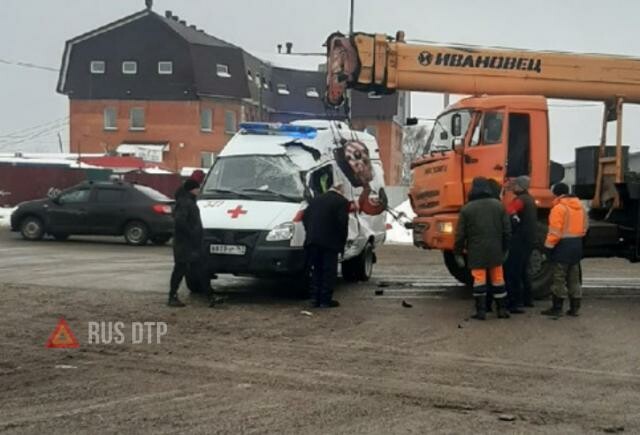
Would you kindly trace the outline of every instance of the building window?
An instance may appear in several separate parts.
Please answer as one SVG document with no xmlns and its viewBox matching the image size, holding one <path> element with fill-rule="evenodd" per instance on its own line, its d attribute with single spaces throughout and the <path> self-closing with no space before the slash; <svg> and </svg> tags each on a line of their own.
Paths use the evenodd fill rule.
<svg viewBox="0 0 640 435">
<path fill-rule="evenodd" d="M 171 75 L 173 72 L 173 65 L 172 61 L 162 61 L 158 62 L 158 74 L 163 75 Z"/>
<path fill-rule="evenodd" d="M 90 62 L 90 72 L 93 74 L 104 74 L 106 69 L 106 65 L 104 61 L 95 60 Z"/>
<path fill-rule="evenodd" d="M 290 95 L 290 91 L 287 86 L 286 84 L 277 84 L 277 93 L 281 95 Z"/>
<path fill-rule="evenodd" d="M 123 62 L 122 63 L 122 73 L 125 74 L 137 74 L 137 62 L 135 61 L 125 61 Z"/>
<path fill-rule="evenodd" d="M 236 113 L 233 111 L 225 111 L 225 133 L 234 134 L 236 131 Z"/>
<path fill-rule="evenodd" d="M 226 78 L 231 77 L 230 72 L 229 74 L 229 69 L 228 65 L 224 64 L 217 64 L 216 67 L 217 76 Z"/>
<path fill-rule="evenodd" d="M 212 131 L 212 124 L 213 112 L 211 108 L 202 108 L 200 112 L 200 127 L 201 131 L 210 132 Z"/>
<path fill-rule="evenodd" d="M 265 90 L 269 90 L 270 88 L 270 86 L 266 79 L 264 79 L 263 82 L 263 87 Z"/>
<path fill-rule="evenodd" d="M 308 87 L 306 90 L 306 96 L 310 98 L 319 98 L 319 94 L 316 88 L 314 87 Z"/>
<path fill-rule="evenodd" d="M 129 130 L 145 130 L 145 117 L 144 108 L 135 107 L 130 109 L 130 123 Z"/>
<path fill-rule="evenodd" d="M 200 167 L 203 168 L 209 168 L 212 166 L 215 159 L 216 154 L 213 152 L 201 152 L 201 162 Z"/>
<path fill-rule="evenodd" d="M 104 130 L 117 130 L 117 113 L 116 108 L 112 107 L 108 107 L 104 109 L 103 120 Z"/>
<path fill-rule="evenodd" d="M 364 131 L 372 136 L 377 138 L 377 127 L 375 126 L 367 126 Z"/>
</svg>

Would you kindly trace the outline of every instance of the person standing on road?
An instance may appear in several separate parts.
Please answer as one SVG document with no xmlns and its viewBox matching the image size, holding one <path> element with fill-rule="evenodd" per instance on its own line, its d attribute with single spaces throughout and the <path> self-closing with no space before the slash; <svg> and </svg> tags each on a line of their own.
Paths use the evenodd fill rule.
<svg viewBox="0 0 640 435">
<path fill-rule="evenodd" d="M 507 255 L 511 232 L 509 219 L 501 202 L 494 197 L 494 193 L 487 179 L 483 177 L 475 177 L 473 181 L 468 203 L 461 210 L 456 231 L 454 250 L 456 261 L 460 267 L 465 267 L 465 261 L 463 255 L 466 249 L 467 257 L 467 266 L 471 271 L 473 278 L 473 290 L 476 312 L 472 317 L 479 320 L 486 320 L 486 305 L 487 293 L 491 291 L 497 307 L 498 318 L 508 318 L 509 314 L 506 308 L 506 295 L 502 265 Z"/>
<path fill-rule="evenodd" d="M 537 222 L 537 207 L 533 198 L 528 191 L 531 179 L 527 176 L 519 176 L 511 181 L 510 190 L 516 195 L 506 208 L 511 219 L 512 233 L 508 259 L 504 264 L 509 311 L 515 314 L 523 314 L 522 306 L 533 307 L 533 302 L 530 278 L 527 269 L 536 238 Z"/>
<path fill-rule="evenodd" d="M 184 193 L 177 196 L 174 213 L 175 227 L 173 241 L 174 267 L 171 277 L 168 305 L 172 307 L 185 307 L 184 303 L 180 301 L 177 295 L 178 289 L 183 278 L 189 273 L 193 273 L 202 255 L 203 229 L 199 209 L 196 202 L 196 197 L 200 186 L 198 182 L 192 179 L 187 179 L 183 185 Z"/>
<path fill-rule="evenodd" d="M 203 251 L 197 262 L 187 272 L 185 276 L 185 281 L 187 286 L 192 292 L 206 295 L 207 294 L 213 306 L 216 302 L 221 302 L 221 299 L 216 298 L 213 287 L 210 286 L 211 278 L 206 263 L 206 248 L 203 243 L 202 247 Z M 205 175 L 204 171 L 198 169 L 193 171 L 189 178 L 201 185 L 205 179 Z M 184 182 L 175 192 L 174 197 L 176 201 L 182 196 L 189 193 L 185 191 Z"/>
<path fill-rule="evenodd" d="M 338 258 L 339 253 L 343 253 L 348 234 L 349 202 L 343 195 L 343 189 L 341 184 L 336 184 L 326 192 L 312 199 L 304 212 L 303 223 L 306 233 L 305 248 L 311 269 L 311 283 L 312 303 L 313 307 L 327 308 L 340 306 L 338 302 L 333 299 L 333 290 L 337 276 Z"/>
<path fill-rule="evenodd" d="M 556 197 L 549 216 L 548 233 L 545 242 L 546 255 L 551 260 L 553 271 L 553 279 L 551 288 L 552 294 L 552 306 L 547 310 L 542 311 L 542 315 L 557 316 L 562 316 L 564 299 L 569 296 L 570 308 L 566 314 L 573 316 L 578 316 L 581 305 L 582 290 L 580 280 L 580 264 L 583 254 L 582 239 L 588 230 L 588 216 L 581 202 L 577 197 L 569 195 L 569 187 L 562 182 L 553 187 L 552 192 Z"/>
</svg>

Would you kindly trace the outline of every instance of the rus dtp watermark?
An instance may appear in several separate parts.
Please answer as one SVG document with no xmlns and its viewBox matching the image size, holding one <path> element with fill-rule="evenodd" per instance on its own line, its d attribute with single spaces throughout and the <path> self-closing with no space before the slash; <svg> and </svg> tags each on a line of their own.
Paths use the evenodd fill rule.
<svg viewBox="0 0 640 435">
<path fill-rule="evenodd" d="M 150 321 L 140 322 L 134 321 L 130 322 L 114 321 L 88 321 L 87 344 L 99 344 L 103 345 L 114 344 L 161 344 L 162 339 L 168 332 L 168 326 L 166 322 Z"/>
<path fill-rule="evenodd" d="M 91 345 L 132 344 L 161 344 L 163 337 L 167 335 L 168 331 L 168 326 L 166 322 L 160 321 L 133 321 L 129 322 L 119 321 L 88 321 L 86 329 L 87 333 L 86 340 L 83 344 Z M 54 329 L 46 343 L 46 347 L 51 348 L 77 348 L 81 346 L 80 342 L 65 319 L 61 318 Z"/>
</svg>

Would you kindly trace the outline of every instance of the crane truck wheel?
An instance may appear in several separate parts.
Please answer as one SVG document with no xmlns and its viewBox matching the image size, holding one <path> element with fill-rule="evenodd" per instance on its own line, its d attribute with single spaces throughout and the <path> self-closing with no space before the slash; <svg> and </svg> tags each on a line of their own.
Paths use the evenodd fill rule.
<svg viewBox="0 0 640 435">
<path fill-rule="evenodd" d="M 454 278 L 460 282 L 470 287 L 473 283 L 473 279 L 470 272 L 468 268 L 460 268 L 456 262 L 454 254 L 450 251 L 443 251 L 443 255 L 445 264 L 449 272 Z"/>
<path fill-rule="evenodd" d="M 547 225 L 538 221 L 537 228 L 537 235 L 533 250 L 531 254 L 527 270 L 529 274 L 532 290 L 533 297 L 536 299 L 542 299 L 549 296 L 551 290 L 552 274 L 553 273 L 550 261 L 544 259 L 544 243 L 548 229 Z"/>
</svg>

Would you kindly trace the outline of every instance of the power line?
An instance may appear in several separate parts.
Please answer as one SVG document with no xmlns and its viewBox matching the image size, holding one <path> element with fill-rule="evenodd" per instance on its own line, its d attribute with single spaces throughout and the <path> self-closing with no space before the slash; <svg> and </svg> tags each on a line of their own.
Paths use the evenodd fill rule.
<svg viewBox="0 0 640 435">
<path fill-rule="evenodd" d="M 12 132 L 7 134 L 0 134 L 0 142 L 7 140 L 6 138 L 10 139 L 13 138 L 18 138 L 22 137 L 26 133 L 46 127 L 55 124 L 57 124 L 64 121 L 68 121 L 69 117 L 65 115 L 65 117 L 55 119 L 44 123 L 38 124 L 18 130 Z"/>
<path fill-rule="evenodd" d="M 54 72 L 58 73 L 60 69 L 56 68 L 35 64 L 28 62 L 24 62 L 18 61 L 16 62 L 5 59 L 0 58 L 0 63 L 15 66 L 26 68 L 36 69 Z"/>
<path fill-rule="evenodd" d="M 34 132 L 19 139 L 13 140 L 9 140 L 3 143 L 0 143 L 0 150 L 15 146 L 23 143 L 29 141 L 45 136 L 45 137 L 53 134 L 57 134 L 67 123 L 63 123 L 61 124 L 57 124 Z"/>
</svg>

